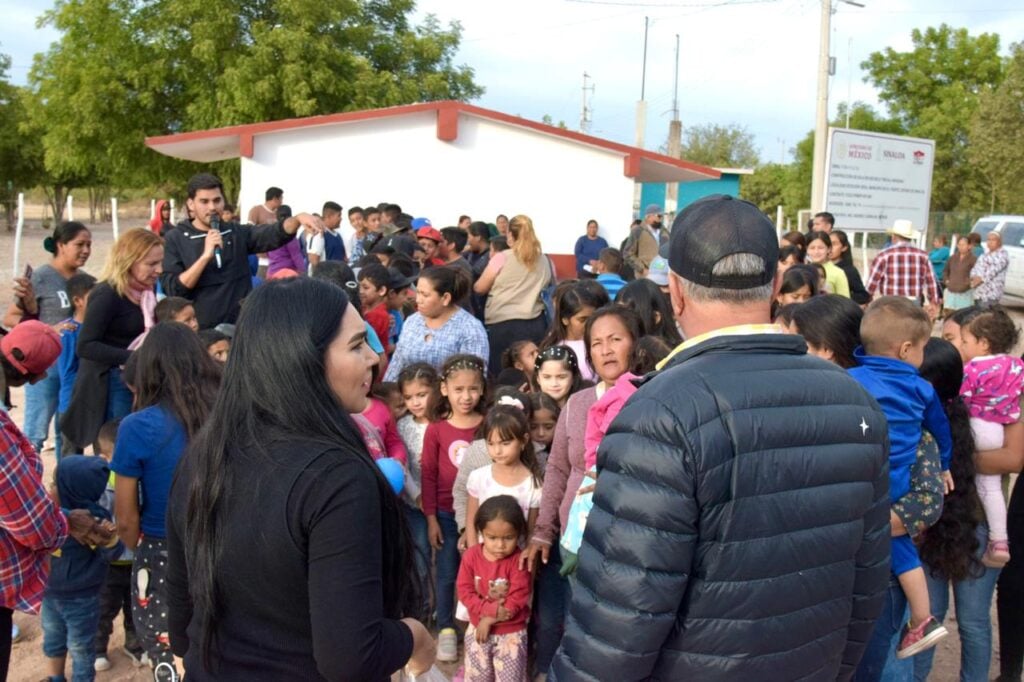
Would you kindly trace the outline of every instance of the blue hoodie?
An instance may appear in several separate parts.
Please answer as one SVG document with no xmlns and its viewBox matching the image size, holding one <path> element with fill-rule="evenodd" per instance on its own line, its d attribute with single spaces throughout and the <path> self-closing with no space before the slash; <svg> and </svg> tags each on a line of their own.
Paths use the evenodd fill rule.
<svg viewBox="0 0 1024 682">
<path fill-rule="evenodd" d="M 119 555 L 124 546 L 119 542 L 110 549 L 88 547 L 69 537 L 60 549 L 53 554 L 49 581 L 46 588 L 45 596 L 67 599 L 94 596 L 98 596 L 106 578 L 109 561 Z M 61 459 L 56 471 L 57 488 L 62 508 L 67 509 L 86 509 L 96 518 L 110 521 L 111 515 L 98 503 L 105 491 L 109 475 L 108 465 L 102 458 L 94 456 L 72 455 Z"/>
<path fill-rule="evenodd" d="M 911 469 L 916 459 L 917 446 L 925 429 L 932 434 L 938 446 L 943 471 L 949 471 L 952 452 L 952 441 L 949 423 L 937 394 L 931 384 L 920 376 L 917 368 L 898 359 L 864 354 L 863 347 L 858 347 L 853 354 L 858 366 L 848 371 L 880 405 L 887 418 L 890 443 L 890 463 L 891 499 L 897 500 L 909 491 Z"/>
</svg>

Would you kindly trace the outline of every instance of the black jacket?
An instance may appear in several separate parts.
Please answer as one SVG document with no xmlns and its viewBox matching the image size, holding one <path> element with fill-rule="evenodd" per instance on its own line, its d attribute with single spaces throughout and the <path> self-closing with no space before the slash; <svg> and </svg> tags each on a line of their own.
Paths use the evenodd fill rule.
<svg viewBox="0 0 1024 682">
<path fill-rule="evenodd" d="M 200 327 L 206 329 L 221 323 L 234 323 L 238 315 L 240 302 L 252 289 L 248 255 L 278 249 L 295 236 L 284 231 L 282 222 L 257 226 L 232 223 L 222 225 L 223 246 L 221 256 L 221 268 L 213 259 L 205 268 L 195 288 L 189 289 L 182 284 L 179 275 L 189 269 L 203 254 L 206 232 L 195 229 L 189 221 L 182 221 L 173 230 L 163 233 L 165 250 L 162 273 L 160 280 L 165 295 L 183 297 L 192 300 Z"/>
<path fill-rule="evenodd" d="M 665 369 L 645 382 L 612 424 L 598 451 L 599 479 L 579 558 L 578 578 L 562 644 L 552 667 L 551 680 L 831 680 L 851 677 L 882 606 L 889 575 L 889 511 L 888 440 L 885 416 L 872 398 L 842 369 L 809 355 L 800 336 L 765 334 L 712 338 L 678 354 Z"/>
</svg>

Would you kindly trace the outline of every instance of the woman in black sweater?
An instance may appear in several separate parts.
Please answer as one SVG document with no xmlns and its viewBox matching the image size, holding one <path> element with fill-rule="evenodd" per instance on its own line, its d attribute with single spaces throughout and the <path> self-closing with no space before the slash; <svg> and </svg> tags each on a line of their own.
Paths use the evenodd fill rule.
<svg viewBox="0 0 1024 682">
<path fill-rule="evenodd" d="M 77 348 L 79 367 L 70 405 L 62 418 L 60 426 L 64 437 L 63 450 L 65 454 L 81 453 L 88 445 L 93 445 L 100 428 L 106 421 L 126 416 L 131 411 L 132 397 L 121 377 L 121 368 L 131 354 L 129 346 L 146 328 L 146 309 L 151 313 L 156 303 L 154 289 L 157 279 L 162 271 L 163 239 L 147 229 L 135 228 L 125 232 L 114 244 L 98 284 L 90 291 L 85 318 L 80 329 Z"/>
<path fill-rule="evenodd" d="M 845 232 L 838 230 L 833 230 L 830 235 L 832 245 L 831 256 L 833 263 L 845 273 L 849 284 L 850 292 L 850 298 L 856 303 L 862 306 L 870 302 L 871 298 L 864 285 L 860 274 L 853 261 L 852 252 L 848 237 Z"/>
<path fill-rule="evenodd" d="M 435 643 L 422 623 L 403 615 L 414 612 L 418 605 L 408 531 L 397 497 L 371 459 L 349 414 L 363 411 L 377 357 L 367 345 L 365 326 L 341 289 L 325 282 L 300 278 L 267 283 L 248 297 L 243 308 L 220 392 L 209 419 L 180 464 L 169 501 L 167 586 L 172 650 L 184 658 L 187 680 L 383 680 L 407 664 L 414 674 L 431 667 Z"/>
</svg>

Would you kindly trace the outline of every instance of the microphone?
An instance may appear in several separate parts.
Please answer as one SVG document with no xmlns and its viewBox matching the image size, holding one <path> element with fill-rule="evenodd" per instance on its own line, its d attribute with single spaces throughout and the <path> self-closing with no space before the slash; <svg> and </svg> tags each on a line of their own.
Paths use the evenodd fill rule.
<svg viewBox="0 0 1024 682">
<path fill-rule="evenodd" d="M 220 232 L 220 218 L 219 213 L 215 212 L 211 215 L 210 224 L 211 229 Z M 222 251 L 220 245 L 216 246 L 214 251 L 217 268 L 221 270 L 222 264 Z"/>
</svg>

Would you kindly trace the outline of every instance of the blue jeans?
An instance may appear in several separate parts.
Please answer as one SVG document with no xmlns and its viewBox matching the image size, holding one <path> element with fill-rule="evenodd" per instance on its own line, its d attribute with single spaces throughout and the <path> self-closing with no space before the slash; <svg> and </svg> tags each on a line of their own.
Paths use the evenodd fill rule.
<svg viewBox="0 0 1024 682">
<path fill-rule="evenodd" d="M 1000 569 L 986 568 L 979 577 L 952 583 L 958 629 L 961 641 L 961 663 L 960 682 L 984 682 L 988 681 L 992 649 L 992 632 L 990 610 Z M 949 581 L 935 578 L 925 566 L 928 585 L 931 613 L 940 623 L 944 620 L 949 604 Z M 926 680 L 932 668 L 935 649 L 932 648 L 912 658 L 914 666 L 914 679 L 921 682 Z M 984 553 L 987 541 L 987 528 L 982 523 L 976 531 L 980 544 L 978 556 Z"/>
<path fill-rule="evenodd" d="M 907 659 L 901 661 L 894 658 L 901 630 L 907 619 L 907 600 L 895 575 L 890 574 L 890 580 L 886 594 L 882 612 L 876 622 L 870 639 L 853 678 L 854 682 L 910 682 L 913 672 L 911 660 Z"/>
<path fill-rule="evenodd" d="M 72 659 L 72 682 L 90 682 L 95 679 L 95 638 L 99 620 L 99 594 L 93 596 L 70 599 L 62 599 L 48 596 L 43 599 L 41 614 L 43 634 L 43 651 L 45 656 L 52 658 L 64 657 L 69 651 Z"/>
<path fill-rule="evenodd" d="M 418 619 L 425 622 L 429 617 L 430 589 L 430 572 L 432 552 L 428 537 L 426 516 L 418 509 L 404 504 L 405 515 L 412 539 L 415 564 L 419 580 L 423 608 L 421 613 L 417 615 Z"/>
<path fill-rule="evenodd" d="M 25 408 L 23 432 L 37 452 L 41 452 L 45 441 L 48 435 L 51 423 L 57 408 L 60 384 L 58 371 L 55 365 L 49 369 L 45 378 L 34 384 L 25 385 Z M 59 456 L 61 445 L 59 427 L 57 431 L 55 449 Z"/>
<path fill-rule="evenodd" d="M 535 644 L 535 668 L 537 674 L 546 674 L 560 643 L 564 630 L 566 615 L 570 600 L 569 596 L 568 579 L 559 574 L 562 567 L 559 545 L 557 541 L 550 547 L 548 564 L 538 563 L 534 594 L 534 611 L 531 621 L 531 639 Z"/>
<path fill-rule="evenodd" d="M 455 628 L 454 612 L 455 608 L 456 581 L 460 563 L 460 554 L 457 547 L 459 536 L 458 528 L 453 512 L 437 511 L 437 519 L 442 530 L 443 544 L 441 549 L 436 551 L 436 566 L 437 624 L 439 629 Z"/>
<path fill-rule="evenodd" d="M 123 418 L 131 412 L 133 396 L 122 379 L 122 370 L 116 367 L 110 370 L 108 377 L 108 389 L 106 421 Z"/>
</svg>

